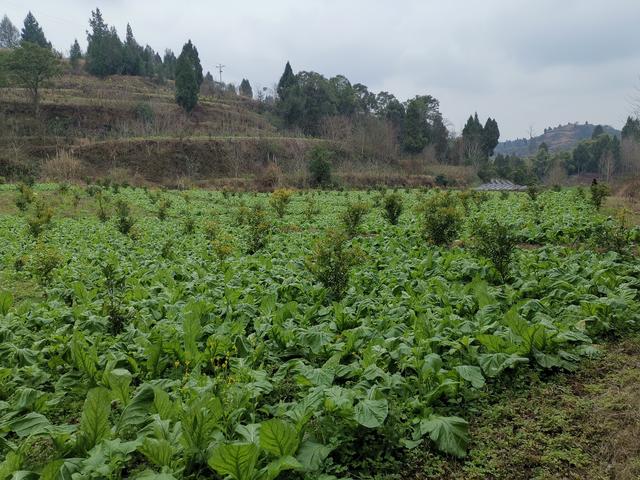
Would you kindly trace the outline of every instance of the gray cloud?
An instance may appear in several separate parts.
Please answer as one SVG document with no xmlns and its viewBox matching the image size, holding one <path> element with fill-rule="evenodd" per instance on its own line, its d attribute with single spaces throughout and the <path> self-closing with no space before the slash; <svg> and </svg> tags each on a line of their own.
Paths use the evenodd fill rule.
<svg viewBox="0 0 640 480">
<path fill-rule="evenodd" d="M 123 34 L 129 21 L 138 40 L 162 52 L 167 46 L 177 52 L 189 37 L 198 47 L 205 70 L 212 70 L 219 61 L 227 65 L 223 78 L 237 83 L 245 76 L 256 86 L 272 86 L 279 78 L 286 60 L 290 60 L 295 70 L 314 70 L 329 76 L 344 74 L 354 83 L 364 83 L 374 90 L 388 90 L 404 100 L 417 94 L 432 94 L 441 101 L 441 110 L 459 132 L 469 114 L 477 110 L 481 117 L 496 117 L 504 138 L 526 136 L 531 125 L 539 133 L 547 126 L 578 120 L 621 126 L 631 109 L 630 103 L 640 72 L 640 30 L 636 26 L 640 13 L 638 0 L 537 0 L 453 0 L 446 2 L 431 0 L 350 0 L 289 0 L 228 2 L 197 0 L 127 0 L 33 0 L 26 5 L 14 0 L 0 0 L 0 15 L 5 11 L 17 25 L 30 7 L 57 48 L 66 50 L 76 36 L 83 42 L 91 9 L 100 6 L 106 21 Z"/>
</svg>

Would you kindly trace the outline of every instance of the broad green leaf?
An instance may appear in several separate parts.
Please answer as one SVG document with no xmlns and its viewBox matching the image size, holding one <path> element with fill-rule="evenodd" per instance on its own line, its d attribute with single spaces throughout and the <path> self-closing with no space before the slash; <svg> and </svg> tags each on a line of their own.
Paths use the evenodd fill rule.
<svg viewBox="0 0 640 480">
<path fill-rule="evenodd" d="M 291 456 L 285 456 L 277 459 L 269 463 L 266 468 L 262 471 L 260 476 L 260 480 L 275 480 L 283 471 L 292 470 L 302 470 L 303 467 L 297 459 Z"/>
<path fill-rule="evenodd" d="M 433 415 L 426 419 L 421 421 L 420 426 L 421 435 L 429 434 L 430 438 L 436 445 L 439 450 L 460 457 L 466 456 L 466 447 L 469 439 L 468 434 L 468 424 L 464 419 L 457 417 L 448 417 Z"/>
<path fill-rule="evenodd" d="M 143 423 L 148 419 L 155 396 L 153 386 L 144 383 L 139 389 L 137 393 L 123 411 L 117 425 L 117 430 L 119 431 L 126 427 L 139 425 Z"/>
<path fill-rule="evenodd" d="M 70 344 L 71 355 L 75 366 L 82 372 L 86 374 L 91 380 L 95 380 L 97 372 L 98 357 L 94 346 L 89 346 L 84 337 L 80 332 L 76 331 L 74 334 Z"/>
<path fill-rule="evenodd" d="M 355 406 L 354 413 L 354 418 L 359 424 L 368 428 L 377 428 L 383 424 L 388 414 L 388 402 L 386 399 L 378 400 L 366 399 L 361 401 Z"/>
<path fill-rule="evenodd" d="M 254 474 L 259 451 L 257 445 L 250 443 L 232 443 L 230 444 L 222 444 L 215 447 L 208 462 L 209 466 L 221 475 L 229 475 L 235 480 L 251 480 Z"/>
<path fill-rule="evenodd" d="M 12 293 L 8 291 L 0 291 L 0 315 L 7 315 L 14 302 L 14 298 Z"/>
<path fill-rule="evenodd" d="M 109 371 L 107 379 L 108 379 L 108 384 L 116 399 L 120 401 L 123 406 L 127 405 L 129 401 L 129 393 L 132 376 L 128 370 L 119 368 Z"/>
<path fill-rule="evenodd" d="M 48 419 L 43 415 L 35 412 L 32 412 L 9 422 L 8 428 L 21 438 L 31 436 L 46 434 L 51 424 Z"/>
<path fill-rule="evenodd" d="M 473 387 L 479 389 L 483 387 L 485 383 L 485 380 L 481 372 L 481 367 L 464 365 L 455 367 L 455 369 L 461 378 L 471 383 Z"/>
<path fill-rule="evenodd" d="M 192 367 L 196 362 L 199 351 L 197 346 L 197 342 L 200 336 L 202 327 L 201 328 L 202 305 L 197 302 L 190 302 L 185 309 L 183 324 L 184 339 L 185 361 L 191 363 Z"/>
<path fill-rule="evenodd" d="M 520 363 L 526 363 L 530 360 L 524 357 L 520 357 L 516 355 L 509 355 L 505 353 L 492 353 L 490 354 L 482 354 L 478 356 L 478 362 L 485 375 L 492 378 L 497 376 L 504 370 L 512 367 Z"/>
<path fill-rule="evenodd" d="M 317 471 L 328 456 L 332 449 L 328 446 L 313 442 L 309 440 L 305 440 L 300 446 L 296 457 L 303 467 L 305 471 Z"/>
<path fill-rule="evenodd" d="M 109 417 L 111 410 L 111 400 L 109 391 L 105 388 L 101 387 L 97 387 L 88 392 L 84 405 L 80 423 L 80 429 L 83 447 L 88 451 L 102 440 L 108 437 L 110 433 Z"/>
<path fill-rule="evenodd" d="M 174 455 L 175 451 L 170 442 L 164 439 L 159 439 L 145 438 L 142 444 L 138 449 L 150 462 L 159 467 L 170 466 Z"/>
<path fill-rule="evenodd" d="M 280 457 L 293 455 L 297 449 L 299 442 L 298 436 L 294 426 L 289 423 L 279 419 L 271 419 L 260 424 L 260 431 L 259 435 L 260 447 L 273 455 Z"/>
</svg>

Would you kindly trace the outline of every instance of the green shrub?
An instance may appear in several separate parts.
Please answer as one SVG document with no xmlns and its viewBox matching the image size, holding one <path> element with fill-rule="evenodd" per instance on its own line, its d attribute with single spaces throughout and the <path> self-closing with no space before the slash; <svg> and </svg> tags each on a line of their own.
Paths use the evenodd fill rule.
<svg viewBox="0 0 640 480">
<path fill-rule="evenodd" d="M 332 176 L 330 160 L 331 156 L 331 152 L 323 146 L 316 146 L 310 151 L 309 174 L 309 180 L 311 185 L 315 187 L 325 187 L 331 184 L 331 176 Z"/>
<path fill-rule="evenodd" d="M 538 194 L 538 188 L 534 185 L 532 184 L 527 187 L 527 193 L 529 197 L 532 201 L 536 201 Z"/>
<path fill-rule="evenodd" d="M 132 227 L 135 222 L 131 214 L 130 206 L 127 202 L 122 199 L 118 199 L 115 206 L 116 207 L 117 221 L 117 228 L 121 233 L 126 235 L 130 233 Z"/>
<path fill-rule="evenodd" d="M 34 205 L 34 211 L 29 217 L 27 221 L 30 233 L 35 237 L 38 237 L 49 225 L 53 216 L 53 212 L 51 208 L 47 206 L 41 201 L 37 201 Z"/>
<path fill-rule="evenodd" d="M 107 196 L 103 192 L 103 190 L 98 190 L 95 196 L 96 201 L 97 205 L 97 216 L 99 220 L 103 223 L 107 221 L 109 217 L 108 206 L 109 200 Z"/>
<path fill-rule="evenodd" d="M 63 258 L 61 254 L 56 248 L 44 245 L 45 244 L 37 244 L 34 249 L 34 253 L 30 259 L 30 269 L 36 276 L 39 280 L 41 284 L 45 285 L 50 282 L 53 271 L 57 268 L 61 266 L 63 262 Z"/>
<path fill-rule="evenodd" d="M 279 218 L 283 218 L 286 213 L 287 206 L 288 206 L 294 193 L 294 191 L 290 189 L 276 189 L 271 195 L 269 201 L 270 204 L 275 211 Z"/>
<path fill-rule="evenodd" d="M 348 245 L 348 237 L 342 232 L 335 230 L 329 230 L 324 237 L 317 241 L 310 256 L 308 256 L 305 263 L 308 269 L 314 276 L 327 290 L 331 299 L 335 300 L 339 300 L 343 297 L 347 290 L 349 273 L 352 267 L 360 262 L 362 255 L 360 251 Z"/>
<path fill-rule="evenodd" d="M 386 218 L 392 225 L 396 225 L 402 212 L 403 208 L 403 202 L 402 197 L 398 192 L 394 192 L 384 196 L 383 201 L 384 212 Z"/>
<path fill-rule="evenodd" d="M 18 194 L 15 199 L 15 203 L 19 210 L 23 212 L 27 210 L 29 206 L 35 199 L 35 195 L 30 187 L 24 183 L 17 184 Z"/>
<path fill-rule="evenodd" d="M 345 211 L 343 212 L 341 217 L 345 230 L 349 236 L 355 236 L 365 216 L 368 212 L 370 207 L 367 203 L 360 201 L 348 203 Z"/>
<path fill-rule="evenodd" d="M 620 210 L 615 217 L 609 217 L 601 222 L 595 223 L 592 229 L 591 241 L 594 246 L 608 251 L 614 251 L 620 254 L 626 253 L 631 245 L 631 231 L 628 227 L 628 222 L 625 210 Z"/>
<path fill-rule="evenodd" d="M 503 281 L 507 279 L 511 262 L 517 243 L 517 238 L 512 228 L 496 219 L 490 219 L 486 220 L 479 220 L 474 223 L 472 227 L 473 243 L 473 248 L 477 254 L 490 260 L 500 275 Z"/>
<path fill-rule="evenodd" d="M 597 210 L 600 209 L 605 198 L 610 195 L 609 187 L 605 184 L 592 184 L 590 188 L 591 196 L 590 200 Z"/>
<path fill-rule="evenodd" d="M 258 204 L 249 210 L 249 214 L 247 219 L 247 223 L 249 228 L 248 253 L 252 254 L 262 249 L 267 243 L 272 227 L 268 220 L 264 206 Z"/>
<path fill-rule="evenodd" d="M 461 228 L 463 219 L 456 197 L 450 194 L 450 192 L 438 193 L 426 199 L 419 209 L 422 214 L 422 231 L 427 240 L 436 245 L 448 245 L 456 239 Z"/>
<path fill-rule="evenodd" d="M 186 211 L 183 215 L 184 219 L 183 230 L 186 235 L 190 235 L 194 233 L 196 227 L 196 223 L 193 217 L 188 214 Z"/>
<path fill-rule="evenodd" d="M 157 215 L 159 220 L 163 221 L 167 218 L 169 209 L 170 209 L 172 203 L 170 199 L 166 198 L 165 198 L 159 203 Z"/>
<path fill-rule="evenodd" d="M 317 215 L 320 211 L 319 207 L 318 207 L 316 199 L 311 195 L 307 195 L 305 200 L 306 206 L 305 204 L 304 214 L 307 221 L 311 221 L 313 217 Z"/>
</svg>

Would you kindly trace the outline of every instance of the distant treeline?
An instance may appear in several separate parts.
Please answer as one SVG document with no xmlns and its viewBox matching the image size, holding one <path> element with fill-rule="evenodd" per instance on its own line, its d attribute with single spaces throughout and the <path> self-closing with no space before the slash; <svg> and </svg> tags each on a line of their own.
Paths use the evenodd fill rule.
<svg viewBox="0 0 640 480">
<path fill-rule="evenodd" d="M 526 158 L 515 155 L 498 154 L 480 167 L 478 174 L 484 181 L 498 176 L 520 184 L 549 183 L 561 183 L 563 177 L 578 174 L 591 174 L 608 180 L 617 175 L 628 173 L 637 173 L 638 159 L 636 151 L 640 136 L 640 120 L 629 117 L 622 131 L 621 139 L 606 132 L 602 126 L 596 126 L 590 139 L 580 141 L 573 150 L 551 153 L 546 143 L 542 143 L 535 154 Z"/>
</svg>

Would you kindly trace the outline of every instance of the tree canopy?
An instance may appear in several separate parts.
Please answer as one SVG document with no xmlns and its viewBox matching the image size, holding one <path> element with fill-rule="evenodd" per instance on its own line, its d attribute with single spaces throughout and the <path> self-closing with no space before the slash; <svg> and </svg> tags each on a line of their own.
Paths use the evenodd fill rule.
<svg viewBox="0 0 640 480">
<path fill-rule="evenodd" d="M 8 70 L 17 83 L 23 86 L 30 94 L 36 116 L 39 111 L 40 95 L 40 91 L 44 83 L 51 78 L 61 73 L 60 61 L 49 48 L 45 48 L 30 42 L 23 42 L 20 46 L 12 50 L 7 62 Z"/>
<path fill-rule="evenodd" d="M 20 41 L 20 34 L 18 30 L 8 17 L 5 14 L 0 22 L 0 48 L 12 49 L 18 46 Z"/>
<path fill-rule="evenodd" d="M 21 32 L 21 41 L 35 44 L 43 48 L 51 49 L 51 43 L 47 40 L 43 31 L 33 14 L 29 11 L 24 20 L 24 25 Z"/>
</svg>

